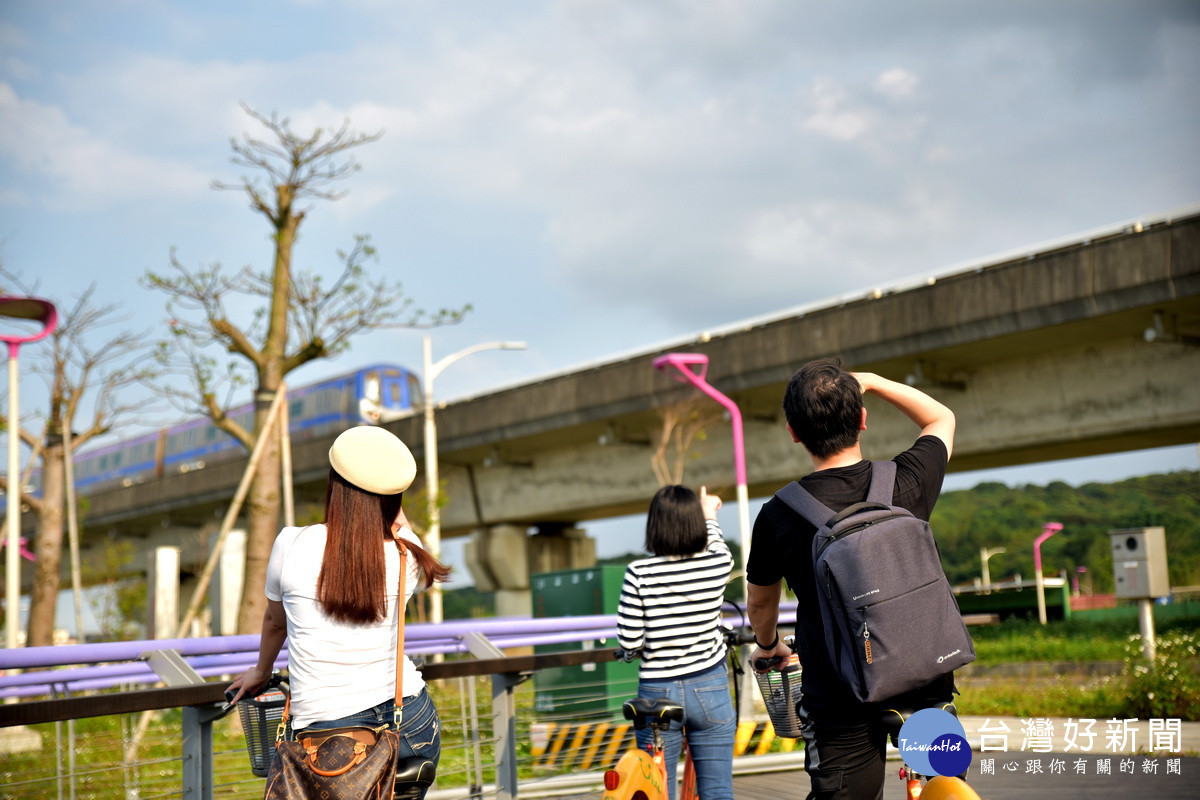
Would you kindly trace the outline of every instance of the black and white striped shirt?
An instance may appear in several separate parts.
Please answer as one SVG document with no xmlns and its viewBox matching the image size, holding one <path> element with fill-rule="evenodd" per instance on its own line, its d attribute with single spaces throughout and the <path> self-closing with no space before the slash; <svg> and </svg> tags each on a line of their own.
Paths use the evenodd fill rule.
<svg viewBox="0 0 1200 800">
<path fill-rule="evenodd" d="M 732 557 L 718 523 L 707 520 L 708 541 L 705 550 L 688 556 L 654 556 L 632 562 L 626 569 L 618 610 L 618 637 L 621 647 L 627 649 L 642 648 L 640 679 L 671 678 L 704 670 L 722 661 L 726 646 L 718 629 L 724 590 L 732 569 Z"/>
</svg>

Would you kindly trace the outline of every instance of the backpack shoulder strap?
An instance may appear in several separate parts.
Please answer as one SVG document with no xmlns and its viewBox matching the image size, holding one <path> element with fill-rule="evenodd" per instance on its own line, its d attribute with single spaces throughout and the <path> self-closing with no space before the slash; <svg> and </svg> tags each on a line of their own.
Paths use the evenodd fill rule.
<svg viewBox="0 0 1200 800">
<path fill-rule="evenodd" d="M 818 529 L 822 528 L 836 513 L 819 501 L 797 482 L 793 481 L 777 491 L 775 496 L 812 524 Z"/>
<path fill-rule="evenodd" d="M 896 462 L 888 460 L 889 461 L 871 461 L 871 480 L 866 501 L 891 506 L 893 498 L 896 472 Z"/>
</svg>

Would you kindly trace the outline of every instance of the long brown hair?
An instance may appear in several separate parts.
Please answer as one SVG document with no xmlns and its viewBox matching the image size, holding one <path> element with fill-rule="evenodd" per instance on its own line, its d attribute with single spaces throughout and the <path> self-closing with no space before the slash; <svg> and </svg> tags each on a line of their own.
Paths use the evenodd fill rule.
<svg viewBox="0 0 1200 800">
<path fill-rule="evenodd" d="M 391 528 L 402 507 L 402 495 L 380 495 L 361 490 L 331 468 L 327 488 L 325 506 L 326 543 L 317 585 L 317 601 L 330 619 L 351 624 L 370 624 L 383 620 L 387 612 L 387 599 L 385 545 L 393 548 Z M 401 538 L 402 547 L 416 560 L 427 590 L 436 582 L 444 582 L 452 571 L 420 546 Z M 404 597 L 398 599 L 399 613 L 403 613 Z"/>
</svg>

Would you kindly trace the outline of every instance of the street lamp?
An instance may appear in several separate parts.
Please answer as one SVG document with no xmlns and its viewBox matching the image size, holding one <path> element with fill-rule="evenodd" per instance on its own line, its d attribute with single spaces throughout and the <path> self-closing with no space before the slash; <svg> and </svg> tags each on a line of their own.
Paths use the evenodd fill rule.
<svg viewBox="0 0 1200 800">
<path fill-rule="evenodd" d="M 50 302 L 33 298 L 0 296 L 0 316 L 34 322 L 40 325 L 40 329 L 32 333 L 0 334 L 0 341 L 7 343 L 9 358 L 8 443 L 8 480 L 6 514 L 7 536 L 6 571 L 6 648 L 18 647 L 20 584 L 20 490 L 21 478 L 19 474 L 19 381 L 18 356 L 20 345 L 40 340 L 54 331 L 57 320 L 56 307 Z"/>
<path fill-rule="evenodd" d="M 722 405 L 729 411 L 731 418 L 737 490 L 739 529 L 742 552 L 743 596 L 748 599 L 748 582 L 745 571 L 750 545 L 747 478 L 746 473 L 742 416 L 736 403 L 705 380 L 708 363 L 708 355 L 693 353 L 671 353 L 656 358 L 653 363 L 654 369 L 661 370 L 674 366 L 682 376 L 682 380 L 689 382 Z M 694 365 L 699 368 L 698 373 L 692 369 Z"/>
<path fill-rule="evenodd" d="M 708 365 L 708 355 L 693 353 L 671 353 L 656 358 L 653 362 L 654 368 L 660 371 L 673 366 L 681 375 L 676 378 L 690 383 L 718 402 L 728 410 L 731 419 L 737 493 L 739 529 L 742 555 L 742 585 L 744 602 L 748 602 L 748 579 L 746 569 L 750 547 L 750 535 L 747 480 L 745 458 L 743 423 L 740 410 L 735 402 L 708 383 L 705 377 Z M 753 682 L 749 671 L 744 671 L 739 699 L 743 707 L 738 710 L 746 718 L 750 714 Z"/>
<path fill-rule="evenodd" d="M 1044 524 L 1043 533 L 1034 541 L 1035 573 L 1039 618 L 1040 623 L 1045 625 L 1047 621 L 1044 586 L 1044 580 L 1042 571 L 1041 544 L 1046 540 L 1063 529 L 1063 524 L 1056 522 L 1049 522 Z"/>
<path fill-rule="evenodd" d="M 982 568 L 982 590 L 986 592 L 990 591 L 991 585 L 990 571 L 988 561 L 994 555 L 1006 552 L 1006 548 L 1001 547 L 995 548 L 981 548 L 980 553 Z"/>
<path fill-rule="evenodd" d="M 1076 573 L 1073 577 L 1073 592 L 1076 597 L 1081 596 L 1080 582 L 1081 576 L 1087 573 L 1087 567 L 1083 566 L 1076 566 Z"/>
<path fill-rule="evenodd" d="M 440 557 L 440 510 L 438 502 L 440 492 L 438 471 L 437 438 L 434 411 L 433 387 L 435 378 L 447 367 L 460 359 L 481 351 L 494 349 L 511 350 L 525 350 L 527 344 L 523 342 L 488 342 L 474 345 L 433 362 L 431 337 L 425 335 L 423 342 L 424 442 L 428 525 L 425 535 L 425 548 L 436 558 Z M 443 622 L 443 609 L 441 588 L 435 583 L 430 592 L 430 621 L 437 624 Z"/>
</svg>

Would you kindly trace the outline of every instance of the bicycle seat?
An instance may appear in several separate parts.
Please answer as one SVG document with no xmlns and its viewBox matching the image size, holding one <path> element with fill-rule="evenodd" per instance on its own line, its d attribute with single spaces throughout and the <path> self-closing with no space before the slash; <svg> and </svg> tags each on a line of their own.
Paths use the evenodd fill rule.
<svg viewBox="0 0 1200 800">
<path fill-rule="evenodd" d="M 678 704 L 666 699 L 652 699 L 637 697 L 627 701 L 623 705 L 623 716 L 632 721 L 636 729 L 644 729 L 648 724 L 661 730 L 667 730 L 671 721 L 683 723 L 684 709 Z"/>
<path fill-rule="evenodd" d="M 898 734 L 905 721 L 915 712 L 929 708 L 935 708 L 943 710 L 957 717 L 957 709 L 953 702 L 937 703 L 922 708 L 882 709 L 879 720 L 891 743 L 895 746 L 899 747 Z"/>
<path fill-rule="evenodd" d="M 433 783 L 436 772 L 436 766 L 433 761 L 417 756 L 399 759 L 394 792 L 394 800 L 416 800 L 421 797 Z"/>
</svg>

